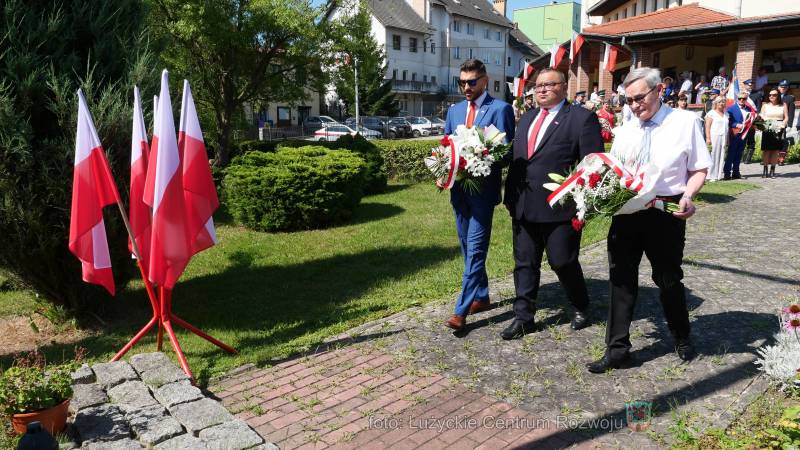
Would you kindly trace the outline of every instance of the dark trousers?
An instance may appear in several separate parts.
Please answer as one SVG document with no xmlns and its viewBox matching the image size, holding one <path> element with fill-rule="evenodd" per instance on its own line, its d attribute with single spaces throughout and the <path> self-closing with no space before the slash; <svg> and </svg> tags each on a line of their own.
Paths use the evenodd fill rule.
<svg viewBox="0 0 800 450">
<path fill-rule="evenodd" d="M 570 222 L 540 223 L 532 223 L 521 220 L 513 220 L 513 250 L 515 263 L 514 278 L 516 296 L 513 307 L 516 319 L 527 322 L 534 318 L 535 310 L 535 303 L 538 293 L 543 252 L 547 250 L 548 263 L 555 272 L 571 304 L 580 311 L 585 311 L 588 306 L 588 294 L 581 266 L 578 259 L 579 253 L 581 233 L 573 229 Z"/>
<path fill-rule="evenodd" d="M 745 145 L 745 149 L 742 156 L 741 160 L 746 163 L 750 163 L 755 150 L 755 127 L 753 127 L 748 134 L 746 138 Z"/>
<path fill-rule="evenodd" d="M 740 176 L 740 163 L 745 145 L 745 141 L 737 137 L 732 137 L 731 135 L 729 142 L 728 150 L 723 168 L 724 177 L 729 178 L 733 175 L 737 177 Z"/>
<path fill-rule="evenodd" d="M 631 347 L 629 330 L 633 317 L 638 291 L 638 271 L 642 256 L 646 255 L 652 266 L 652 279 L 659 289 L 659 296 L 670 331 L 676 339 L 689 337 L 690 328 L 681 265 L 685 240 L 686 222 L 658 209 L 650 208 L 633 214 L 613 216 L 607 242 L 609 259 L 611 294 L 611 301 L 607 325 L 606 340 L 609 356 L 613 359 L 622 357 Z"/>
</svg>

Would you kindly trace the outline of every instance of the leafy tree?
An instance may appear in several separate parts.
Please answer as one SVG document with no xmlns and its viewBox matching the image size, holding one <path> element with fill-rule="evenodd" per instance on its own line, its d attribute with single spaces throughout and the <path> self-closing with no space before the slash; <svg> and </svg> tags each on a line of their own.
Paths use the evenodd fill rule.
<svg viewBox="0 0 800 450">
<path fill-rule="evenodd" d="M 325 81 L 321 67 L 328 64 L 327 56 L 328 23 L 320 19 L 321 9 L 313 7 L 305 0 L 150 0 L 152 4 L 152 29 L 162 41 L 165 49 L 160 56 L 178 77 L 185 77 L 192 83 L 201 117 L 213 116 L 216 126 L 211 141 L 216 144 L 216 165 L 228 165 L 234 131 L 245 103 L 256 104 L 278 101 L 290 103 L 305 99 L 308 95 L 306 88 L 322 91 Z"/>
<path fill-rule="evenodd" d="M 399 109 L 392 91 L 391 80 L 385 79 L 388 68 L 384 52 L 371 33 L 371 20 L 367 3 L 362 0 L 356 14 L 349 16 L 343 15 L 338 19 L 335 48 L 341 58 L 333 74 L 334 84 L 337 95 L 345 104 L 348 114 L 355 115 L 355 74 L 353 64 L 357 59 L 358 77 L 359 109 L 360 114 L 393 116 L 398 114 Z"/>
<path fill-rule="evenodd" d="M 0 237 L 0 271 L 9 273 L 20 283 L 36 290 L 47 299 L 78 309 L 107 296 L 102 288 L 82 282 L 79 261 L 67 250 L 77 114 L 77 88 L 83 88 L 121 193 L 125 196 L 130 164 L 131 104 L 133 83 L 137 83 L 146 90 L 152 87 L 147 84 L 158 80 L 154 62 L 144 37 L 145 12 L 139 0 L 104 2 L 92 0 L 5 0 L 0 12 Z M 105 219 L 113 267 L 118 285 L 126 282 L 134 271 L 126 245 L 127 236 L 118 213 L 109 209 Z"/>
</svg>

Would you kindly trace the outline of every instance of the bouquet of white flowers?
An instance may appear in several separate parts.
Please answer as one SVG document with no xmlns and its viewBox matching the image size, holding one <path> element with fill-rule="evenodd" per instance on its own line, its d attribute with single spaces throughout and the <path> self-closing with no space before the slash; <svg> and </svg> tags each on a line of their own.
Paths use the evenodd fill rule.
<svg viewBox="0 0 800 450">
<path fill-rule="evenodd" d="M 493 125 L 484 128 L 476 127 L 470 128 L 460 125 L 454 135 L 445 135 L 438 146 L 433 148 L 430 156 L 425 158 L 424 162 L 436 179 L 436 185 L 441 189 L 451 189 L 456 182 L 460 182 L 465 190 L 472 193 L 480 192 L 480 179 L 489 176 L 492 170 L 492 165 L 501 158 L 509 149 L 511 144 L 504 144 L 505 133 L 501 132 Z"/>
<path fill-rule="evenodd" d="M 653 189 L 658 170 L 651 163 L 641 170 L 632 170 L 626 167 L 612 155 L 603 153 L 593 153 L 586 156 L 578 165 L 575 170 L 566 177 L 558 174 L 548 174 L 555 183 L 548 183 L 543 186 L 553 192 L 548 198 L 548 202 L 552 208 L 556 203 L 563 204 L 569 199 L 573 199 L 578 213 L 572 220 L 572 227 L 579 232 L 588 220 L 597 216 L 610 216 L 630 213 L 649 207 L 653 207 L 669 212 L 679 211 L 679 206 L 674 203 L 656 199 Z"/>
</svg>

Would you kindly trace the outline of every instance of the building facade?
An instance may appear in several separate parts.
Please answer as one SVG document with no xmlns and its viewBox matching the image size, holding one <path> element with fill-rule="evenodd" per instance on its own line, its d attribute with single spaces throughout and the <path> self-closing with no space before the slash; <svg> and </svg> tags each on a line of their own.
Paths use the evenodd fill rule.
<svg viewBox="0 0 800 450">
<path fill-rule="evenodd" d="M 554 43 L 560 43 L 570 39 L 573 31 L 579 31 L 581 27 L 581 4 L 570 2 L 560 3 L 555 2 L 551 4 L 534 7 L 517 9 L 513 10 L 513 22 L 517 24 L 519 29 L 523 32 L 540 48 L 547 49 Z"/>
</svg>

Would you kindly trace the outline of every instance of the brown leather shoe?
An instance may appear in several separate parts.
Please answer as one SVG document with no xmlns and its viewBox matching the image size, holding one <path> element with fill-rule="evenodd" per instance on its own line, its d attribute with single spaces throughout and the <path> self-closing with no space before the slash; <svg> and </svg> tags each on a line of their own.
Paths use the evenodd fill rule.
<svg viewBox="0 0 800 450">
<path fill-rule="evenodd" d="M 463 329 L 466 324 L 466 319 L 464 316 L 452 315 L 445 323 L 446 326 L 455 330 L 459 330 Z"/>
<path fill-rule="evenodd" d="M 474 314 L 482 312 L 490 309 L 491 305 L 489 301 L 483 302 L 477 301 L 473 301 L 470 306 L 469 310 L 469 314 Z"/>
</svg>

